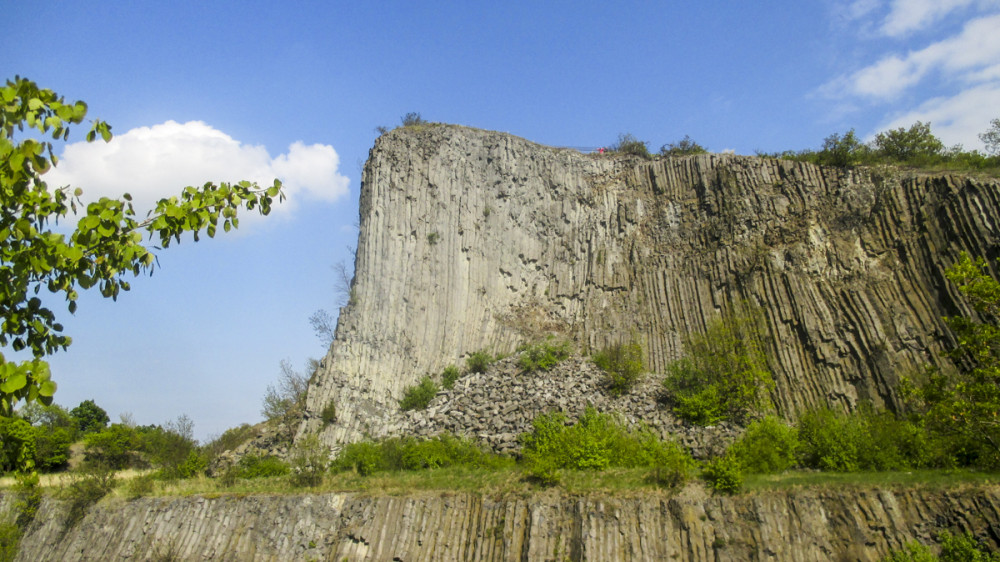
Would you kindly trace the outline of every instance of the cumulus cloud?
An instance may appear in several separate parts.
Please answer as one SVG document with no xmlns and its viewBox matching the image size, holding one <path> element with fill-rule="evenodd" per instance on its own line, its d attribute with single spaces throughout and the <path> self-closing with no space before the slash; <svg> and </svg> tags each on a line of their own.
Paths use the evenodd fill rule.
<svg viewBox="0 0 1000 562">
<path fill-rule="evenodd" d="M 909 52 L 905 56 L 889 55 L 875 63 L 855 72 L 845 80 L 839 80 L 838 84 L 846 86 L 852 94 L 886 100 L 890 100 L 917 84 L 933 71 L 940 71 L 960 81 L 968 83 L 1000 75 L 1000 34 L 995 31 L 1000 28 L 1000 13 L 972 20 L 966 24 L 959 34 L 933 43 L 922 49 Z"/>
<path fill-rule="evenodd" d="M 975 4 L 975 0 L 893 0 L 890 5 L 890 10 L 881 27 L 881 32 L 885 35 L 892 37 L 899 37 L 928 27 L 954 11 Z M 996 2 L 978 2 L 985 5 L 996 4 Z"/>
<path fill-rule="evenodd" d="M 150 127 L 139 127 L 114 137 L 111 142 L 75 143 L 66 146 L 57 166 L 43 177 L 51 187 L 70 185 L 84 189 L 84 201 L 95 200 L 103 196 L 117 198 L 126 192 L 132 195 L 137 215 L 141 217 L 161 198 L 176 195 L 187 185 L 200 186 L 207 182 L 255 181 L 263 187 L 270 185 L 276 177 L 282 180 L 287 198 L 286 203 L 273 207 L 272 214 L 290 213 L 303 200 L 335 201 L 347 194 L 349 180 L 338 172 L 339 156 L 331 146 L 318 144 L 309 145 L 296 141 L 285 153 L 272 158 L 264 147 L 245 144 L 199 120 L 182 123 L 169 121 Z"/>
</svg>

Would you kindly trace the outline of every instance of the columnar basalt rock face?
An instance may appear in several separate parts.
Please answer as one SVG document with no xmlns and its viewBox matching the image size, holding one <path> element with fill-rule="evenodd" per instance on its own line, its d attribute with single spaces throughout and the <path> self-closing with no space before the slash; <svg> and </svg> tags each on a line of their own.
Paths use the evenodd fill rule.
<svg viewBox="0 0 1000 562">
<path fill-rule="evenodd" d="M 653 374 L 683 354 L 684 335 L 701 329 L 731 303 L 745 301 L 759 305 L 765 319 L 770 364 L 777 384 L 772 396 L 780 413 L 790 416 L 818 404 L 850 409 L 860 401 L 895 406 L 897 380 L 927 364 L 940 364 L 951 337 L 941 317 L 968 311 L 942 272 L 962 251 L 993 258 L 999 254 L 1000 185 L 994 180 L 826 168 L 796 162 L 728 155 L 706 155 L 648 160 L 612 155 L 590 155 L 542 146 L 505 134 L 444 125 L 397 129 L 379 138 L 364 169 L 355 279 L 350 304 L 341 311 L 336 338 L 309 389 L 307 415 L 298 435 L 318 430 L 329 445 L 407 430 L 407 422 L 396 410 L 404 388 L 479 349 L 508 353 L 519 344 L 552 332 L 571 337 L 583 352 L 636 336 L 643 345 Z M 323 427 L 319 414 L 331 400 L 337 406 L 338 422 Z"/>
<path fill-rule="evenodd" d="M 463 493 L 376 497 L 345 493 L 293 496 L 143 498 L 127 502 L 107 500 L 91 508 L 83 519 L 68 528 L 64 525 L 66 506 L 46 498 L 20 546 L 16 561 L 165 560 L 264 561 L 311 560 L 351 561 L 374 560 L 466 561 L 563 560 L 651 561 L 838 560 L 876 561 L 913 539 L 931 545 L 940 532 L 971 533 L 995 549 L 1000 499 L 993 488 L 946 492 L 923 490 L 898 491 L 878 490 L 769 492 L 729 498 L 707 496 L 701 488 L 692 485 L 679 493 L 648 493 L 638 497 L 548 493 L 492 497 Z M 13 496 L 0 496 L 0 521 L 13 517 Z"/>
</svg>

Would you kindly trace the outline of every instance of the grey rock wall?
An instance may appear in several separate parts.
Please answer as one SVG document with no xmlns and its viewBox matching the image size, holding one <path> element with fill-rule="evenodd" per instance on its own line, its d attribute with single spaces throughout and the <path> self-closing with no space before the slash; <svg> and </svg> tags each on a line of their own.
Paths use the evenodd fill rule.
<svg viewBox="0 0 1000 562">
<path fill-rule="evenodd" d="M 572 495 L 550 492 L 526 496 L 492 497 L 461 493 L 427 494 L 392 497 L 368 497 L 350 493 L 292 496 L 144 498 L 128 502 L 107 500 L 90 509 L 85 518 L 69 528 L 64 527 L 64 505 L 48 499 L 43 502 L 36 523 L 22 540 L 17 562 L 121 560 L 248 561 L 406 561 L 615 561 L 876 560 L 913 539 L 930 545 L 941 530 L 972 533 L 995 549 L 1000 528 L 1000 499 L 995 488 L 948 491 L 912 490 L 869 490 L 770 492 L 730 498 L 708 497 L 701 488 L 690 486 L 677 494 L 655 493 L 638 496 Z M 0 496 L 0 516 L 10 513 L 10 496 Z"/>
<path fill-rule="evenodd" d="M 939 353 L 951 343 L 942 316 L 968 311 L 942 273 L 961 251 L 997 258 L 1000 187 L 995 180 L 823 168 L 803 163 L 729 155 L 702 155 L 649 161 L 611 155 L 590 155 L 542 146 L 505 134 L 444 125 L 395 130 L 378 139 L 365 166 L 361 197 L 361 226 L 351 303 L 340 312 L 336 338 L 309 389 L 307 413 L 298 434 L 318 431 L 329 445 L 411 430 L 396 408 L 404 388 L 481 348 L 503 353 L 549 332 L 574 338 L 583 353 L 635 335 L 643 343 L 654 375 L 682 354 L 684 335 L 701 329 L 731 303 L 746 300 L 760 305 L 765 316 L 776 387 L 772 397 L 780 413 L 790 416 L 817 404 L 849 409 L 864 400 L 894 407 L 898 377 L 943 361 Z M 338 423 L 324 427 L 318 415 L 331 400 L 337 405 Z"/>
</svg>

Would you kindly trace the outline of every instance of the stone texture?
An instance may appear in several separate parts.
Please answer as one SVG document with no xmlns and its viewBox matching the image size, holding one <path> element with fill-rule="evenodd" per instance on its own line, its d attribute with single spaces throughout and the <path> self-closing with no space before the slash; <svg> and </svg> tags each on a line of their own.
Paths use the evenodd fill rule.
<svg viewBox="0 0 1000 562">
<path fill-rule="evenodd" d="M 584 353 L 635 334 L 645 347 L 654 374 L 682 354 L 684 334 L 700 330 L 729 303 L 746 300 L 760 305 L 765 315 L 776 387 L 772 397 L 780 413 L 792 417 L 805 408 L 823 404 L 848 409 L 863 400 L 895 407 L 897 379 L 927 364 L 938 364 L 951 339 L 941 317 L 968 311 L 942 272 L 962 252 L 997 258 L 1000 191 L 997 180 L 975 180 L 959 176 L 881 175 L 868 170 L 841 170 L 788 161 L 729 155 L 705 155 L 647 160 L 545 147 L 505 134 L 444 125 L 397 129 L 379 138 L 364 169 L 360 208 L 361 220 L 352 302 L 340 312 L 336 338 L 309 389 L 307 412 L 297 434 L 318 431 L 328 445 L 409 430 L 396 406 L 404 388 L 479 349 L 509 353 L 520 343 L 553 331 L 573 338 Z M 336 402 L 339 422 L 324 428 L 318 414 L 329 401 Z"/>
<path fill-rule="evenodd" d="M 701 487 L 689 486 L 677 494 L 651 493 L 640 496 L 570 495 L 557 492 L 493 497 L 463 493 L 371 497 L 350 493 L 292 496 L 144 498 L 128 502 L 118 500 L 101 502 L 73 527 L 64 529 L 64 505 L 46 498 L 33 525 L 22 541 L 17 562 L 113 560 L 258 561 L 322 560 L 337 561 L 508 561 L 525 560 L 676 561 L 813 560 L 875 561 L 913 539 L 929 544 L 942 529 L 957 533 L 971 532 L 995 549 L 1000 525 L 1000 497 L 995 487 L 949 491 L 864 489 L 834 491 L 801 489 L 791 493 L 771 492 L 727 498 L 708 496 Z M 13 499 L 10 494 L 0 497 L 0 516 L 9 516 Z"/>
</svg>

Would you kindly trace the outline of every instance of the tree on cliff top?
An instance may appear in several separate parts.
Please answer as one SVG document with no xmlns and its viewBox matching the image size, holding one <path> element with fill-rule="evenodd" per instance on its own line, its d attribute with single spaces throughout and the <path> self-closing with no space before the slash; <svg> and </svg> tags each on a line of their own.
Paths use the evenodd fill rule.
<svg viewBox="0 0 1000 562">
<path fill-rule="evenodd" d="M 164 249 L 190 230 L 196 242 L 202 229 L 213 238 L 221 217 L 224 232 L 238 226 L 237 210 L 243 208 L 268 214 L 274 197 L 283 197 L 279 180 L 265 189 L 247 181 L 184 188 L 178 197 L 163 198 L 143 221 L 136 218 L 128 193 L 120 199 L 103 198 L 88 205 L 70 235 L 55 232 L 51 226 L 79 208 L 81 190 L 62 187 L 51 190 L 42 177 L 58 160 L 49 141 L 24 138 L 25 126 L 55 140 L 67 140 L 71 126 L 83 122 L 88 109 L 84 101 L 69 102 L 49 89 L 41 89 L 32 81 L 17 76 L 0 89 L 0 255 L 0 346 L 31 350 L 34 359 L 17 362 L 6 360 L 0 353 L 0 415 L 10 415 L 19 400 L 50 402 L 56 387 L 44 357 L 70 345 L 53 313 L 37 296 L 42 288 L 65 296 L 70 314 L 76 310 L 77 289 L 99 288 L 101 295 L 115 300 L 121 290 L 130 290 L 126 276 L 154 271 L 155 255 L 143 243 L 144 232 Z M 88 143 L 100 136 L 107 143 L 112 138 L 110 125 L 96 119 L 86 136 Z"/>
</svg>

